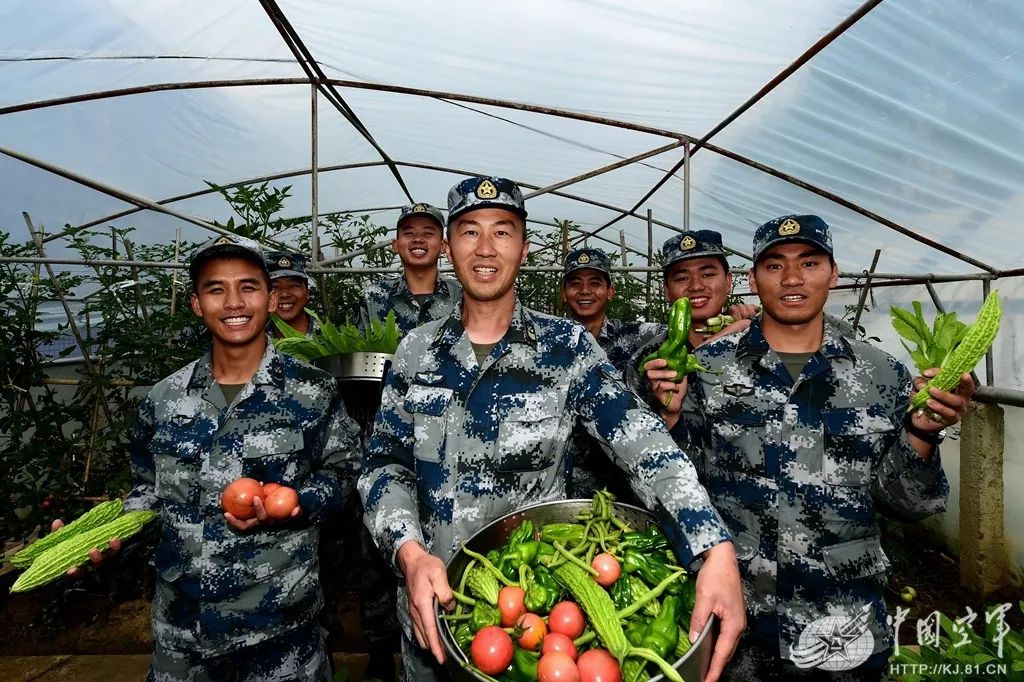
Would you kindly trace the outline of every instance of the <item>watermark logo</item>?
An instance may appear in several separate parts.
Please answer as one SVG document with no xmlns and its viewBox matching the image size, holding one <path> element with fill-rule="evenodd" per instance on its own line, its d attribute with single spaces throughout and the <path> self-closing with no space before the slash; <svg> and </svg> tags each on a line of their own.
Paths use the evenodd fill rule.
<svg viewBox="0 0 1024 682">
<path fill-rule="evenodd" d="M 818 668 L 829 671 L 840 671 L 852 669 L 860 665 L 872 655 L 874 644 L 874 638 L 868 626 L 871 616 L 871 605 L 865 605 L 860 612 L 852 617 L 836 616 L 827 616 L 811 622 L 802 632 L 797 647 L 790 647 L 790 658 L 798 668 Z"/>
</svg>

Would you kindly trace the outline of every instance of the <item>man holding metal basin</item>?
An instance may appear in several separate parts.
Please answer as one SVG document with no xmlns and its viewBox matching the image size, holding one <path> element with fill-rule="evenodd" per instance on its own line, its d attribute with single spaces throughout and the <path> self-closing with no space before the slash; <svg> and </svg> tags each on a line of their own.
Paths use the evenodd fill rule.
<svg viewBox="0 0 1024 682">
<path fill-rule="evenodd" d="M 694 638 L 713 613 L 722 624 L 707 680 L 717 680 L 746 623 L 736 556 L 727 527 L 711 503 L 686 455 L 675 445 L 664 426 L 624 385 L 591 335 L 578 323 L 528 310 L 518 300 L 514 282 L 528 252 L 524 204 L 519 187 L 504 178 L 478 177 L 463 180 L 449 191 L 448 256 L 464 289 L 463 301 L 448 317 L 420 326 L 405 337 L 397 351 L 365 456 L 359 489 L 365 505 L 367 527 L 406 583 L 399 596 L 399 616 L 404 620 L 403 673 L 408 680 L 444 679 L 444 652 L 435 622 L 435 602 L 449 609 L 454 601 L 444 564 L 477 529 L 523 506 L 565 498 L 565 450 L 573 427 L 578 423 L 603 445 L 644 504 L 656 514 L 683 567 L 704 560 L 696 582 L 696 602 L 689 635 Z"/>
</svg>

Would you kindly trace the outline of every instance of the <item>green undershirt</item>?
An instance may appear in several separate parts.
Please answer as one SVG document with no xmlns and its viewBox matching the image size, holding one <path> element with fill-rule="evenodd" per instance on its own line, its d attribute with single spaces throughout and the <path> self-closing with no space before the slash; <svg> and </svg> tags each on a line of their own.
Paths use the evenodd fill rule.
<svg viewBox="0 0 1024 682">
<path fill-rule="evenodd" d="M 813 352 L 792 353 L 776 352 L 779 356 L 794 382 L 798 379 L 807 363 L 814 354 Z"/>
<path fill-rule="evenodd" d="M 245 384 L 226 384 L 218 382 L 224 396 L 227 405 L 231 405 Z"/>
<path fill-rule="evenodd" d="M 479 344 L 472 342 L 471 343 L 478 365 L 481 366 L 496 344 L 497 343 L 483 344 Z"/>
</svg>

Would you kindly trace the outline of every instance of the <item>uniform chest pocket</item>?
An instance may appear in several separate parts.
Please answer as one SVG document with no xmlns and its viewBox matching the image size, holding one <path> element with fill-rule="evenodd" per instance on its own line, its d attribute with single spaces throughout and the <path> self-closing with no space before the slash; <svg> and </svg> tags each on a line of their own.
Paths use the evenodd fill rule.
<svg viewBox="0 0 1024 682">
<path fill-rule="evenodd" d="M 310 463 L 304 449 L 304 436 L 301 430 L 293 429 L 277 429 L 268 431 L 245 434 L 243 441 L 243 475 L 264 482 L 274 482 L 291 487 L 300 487 L 310 473 Z"/>
<path fill-rule="evenodd" d="M 898 435 L 895 424 L 886 416 L 867 408 L 841 408 L 824 411 L 825 450 L 822 463 L 822 475 L 826 484 L 853 486 L 867 485 L 870 481 L 873 465 L 890 446 Z"/>
<path fill-rule="evenodd" d="M 731 469 L 736 469 L 748 473 L 761 474 L 764 469 L 763 443 L 765 438 L 765 419 L 762 415 L 738 410 L 710 415 L 712 441 L 708 455 L 710 466 L 720 465 Z"/>
<path fill-rule="evenodd" d="M 447 411 L 451 403 L 454 393 L 452 389 L 419 385 L 411 385 L 406 394 L 402 408 L 414 418 L 414 455 L 417 460 L 439 463 L 446 444 L 446 427 Z"/>
<path fill-rule="evenodd" d="M 514 394 L 503 396 L 499 399 L 498 468 L 501 472 L 539 471 L 552 466 L 554 462 L 554 447 L 562 412 L 557 393 L 553 392 Z"/>
<path fill-rule="evenodd" d="M 200 466 L 199 458 L 200 444 L 194 441 L 195 434 L 172 425 L 157 430 L 150 444 L 150 449 L 153 455 L 155 474 L 154 487 L 156 495 L 159 499 L 177 503 L 188 503 L 195 492 Z"/>
</svg>

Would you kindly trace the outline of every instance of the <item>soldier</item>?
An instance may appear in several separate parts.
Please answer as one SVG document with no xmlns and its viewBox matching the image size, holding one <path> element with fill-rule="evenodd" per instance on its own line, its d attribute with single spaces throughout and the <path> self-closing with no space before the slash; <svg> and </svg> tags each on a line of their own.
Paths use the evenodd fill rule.
<svg viewBox="0 0 1024 682">
<path fill-rule="evenodd" d="M 403 268 L 402 275 L 376 282 L 364 288 L 358 311 L 358 326 L 365 332 L 370 326 L 371 318 L 383 322 L 390 310 L 395 312 L 398 328 L 403 335 L 423 323 L 447 316 L 461 297 L 461 288 L 455 279 L 440 275 L 438 263 L 445 241 L 443 236 L 444 218 L 440 210 L 428 204 L 419 203 L 403 208 L 396 227 L 396 237 L 391 243 L 391 249 L 399 255 Z"/>
<path fill-rule="evenodd" d="M 523 198 L 517 184 L 503 178 L 481 177 L 460 181 L 449 193 L 448 253 L 464 291 L 462 303 L 446 318 L 423 325 L 406 335 L 397 352 L 365 456 L 358 487 L 366 508 L 366 524 L 384 553 L 404 577 L 406 589 L 399 592 L 400 616 L 404 620 L 403 661 L 407 680 L 431 680 L 443 675 L 417 643 L 442 663 L 444 654 L 434 619 L 434 600 L 449 609 L 453 598 L 443 563 L 481 526 L 524 505 L 565 498 L 565 444 L 574 425 L 584 424 L 589 434 L 606 446 L 644 504 L 658 512 L 684 566 L 701 556 L 705 562 L 697 577 L 697 603 L 691 623 L 691 637 L 698 633 L 712 611 L 723 620 L 709 679 L 716 679 L 745 624 L 738 575 L 730 539 L 685 455 L 672 442 L 661 423 L 624 386 L 591 335 L 574 322 L 524 309 L 513 284 L 528 251 Z"/>
<path fill-rule="evenodd" d="M 605 252 L 595 248 L 584 247 L 571 251 L 565 258 L 561 298 L 569 307 L 572 317 L 587 328 L 607 355 L 609 362 L 621 372 L 625 369 L 634 351 L 646 340 L 663 331 L 664 327 L 657 323 L 618 320 L 606 317 L 607 308 L 615 293 L 611 275 L 611 260 Z"/>
<path fill-rule="evenodd" d="M 330 680 L 330 670 L 317 615 L 322 604 L 317 555 L 319 521 L 341 507 L 340 477 L 355 474 L 359 430 L 345 412 L 333 379 L 318 369 L 277 352 L 264 333 L 268 316 L 278 305 L 258 243 L 226 235 L 201 246 L 191 256 L 192 308 L 204 321 L 213 339 L 209 353 L 158 383 L 143 400 L 131 438 L 131 460 L 134 485 L 125 502 L 125 508 L 159 510 L 163 529 L 155 554 L 157 578 L 152 609 L 155 649 L 149 679 L 159 681 L 206 679 L 263 679 Z M 257 499 L 256 518 L 243 521 L 221 511 L 220 494 L 229 483 L 242 476 L 286 485 L 298 491 L 300 504 L 288 521 L 270 520 Z"/>
<path fill-rule="evenodd" d="M 665 299 L 671 305 L 680 298 L 687 297 L 691 300 L 692 319 L 688 345 L 691 350 L 711 338 L 710 334 L 700 331 L 708 319 L 722 314 L 733 285 L 733 280 L 722 243 L 721 233 L 710 230 L 696 230 L 681 233 L 667 240 L 662 246 Z M 640 363 L 666 340 L 666 330 L 662 325 L 658 334 L 636 349 L 624 368 L 626 385 L 645 398 L 649 395 L 647 384 L 641 380 L 638 370 Z M 756 311 L 754 306 L 746 304 L 730 306 L 727 312 L 738 321 L 722 330 L 722 334 L 745 328 Z"/>
<path fill-rule="evenodd" d="M 273 251 L 265 254 L 266 265 L 271 279 L 271 284 L 278 297 L 278 304 L 274 314 L 294 329 L 308 336 L 314 336 L 319 330 L 317 322 L 305 310 L 310 297 L 308 276 L 306 272 L 306 260 L 304 254 Z M 283 336 L 272 322 L 267 327 L 277 339 Z"/>
<path fill-rule="evenodd" d="M 626 321 L 609 318 L 606 313 L 609 302 L 614 298 L 615 292 L 611 277 L 611 260 L 605 252 L 595 248 L 583 247 L 569 252 L 565 258 L 561 299 L 568 305 L 572 318 L 584 325 L 607 355 L 610 363 L 621 373 L 625 370 L 632 354 L 645 340 L 661 332 L 664 325 L 639 321 Z M 597 443 L 591 440 L 582 428 L 575 428 L 569 452 L 569 478 L 567 493 L 570 497 L 592 497 L 597 490 L 608 489 L 622 502 L 637 503 L 626 483 Z"/>
<path fill-rule="evenodd" d="M 955 394 L 932 388 L 928 407 L 938 413 L 938 423 L 919 412 L 907 414 L 908 397 L 924 384 L 889 354 L 848 336 L 822 312 L 830 289 L 839 281 L 829 228 L 819 216 L 793 214 L 767 222 L 755 232 L 750 287 L 759 297 L 764 311 L 746 329 L 705 344 L 695 351 L 700 362 L 720 375 L 694 378 L 680 418 L 680 395 L 688 381 L 669 386 L 671 373 L 661 360 L 652 361 L 648 374 L 658 398 L 672 398 L 662 413 L 675 437 L 688 443 L 704 442 L 704 456 L 698 465 L 704 483 L 736 538 L 751 626 L 727 672 L 731 678 L 885 680 L 892 639 L 882 595 L 884 574 L 889 564 L 880 544 L 876 509 L 913 521 L 944 510 L 947 485 L 937 449 L 945 428 L 960 421 L 975 387 L 965 373 Z"/>
</svg>

